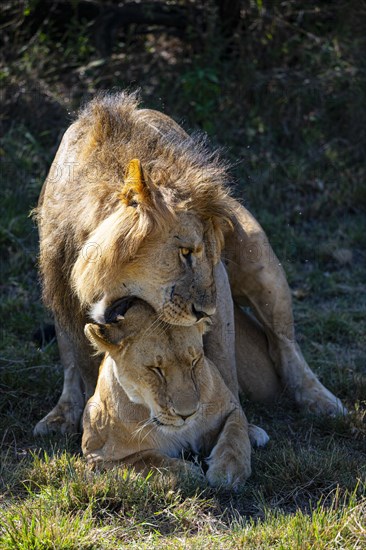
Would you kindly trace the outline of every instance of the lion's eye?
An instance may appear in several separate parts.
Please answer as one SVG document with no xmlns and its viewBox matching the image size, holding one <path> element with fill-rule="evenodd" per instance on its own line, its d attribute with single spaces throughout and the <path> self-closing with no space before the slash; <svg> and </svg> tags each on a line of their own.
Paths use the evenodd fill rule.
<svg viewBox="0 0 366 550">
<path fill-rule="evenodd" d="M 192 253 L 192 250 L 188 248 L 184 247 L 181 247 L 180 250 L 181 255 L 185 258 L 189 259 Z"/>
</svg>

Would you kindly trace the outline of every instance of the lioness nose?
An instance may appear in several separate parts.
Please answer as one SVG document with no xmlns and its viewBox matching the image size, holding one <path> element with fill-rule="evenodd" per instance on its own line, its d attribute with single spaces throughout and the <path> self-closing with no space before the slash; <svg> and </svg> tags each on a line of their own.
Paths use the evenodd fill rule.
<svg viewBox="0 0 366 550">
<path fill-rule="evenodd" d="M 192 416 L 193 416 L 194 413 L 187 415 L 179 415 L 184 421 Z"/>
<path fill-rule="evenodd" d="M 201 320 L 202 318 L 209 317 L 214 314 L 215 310 L 214 308 L 209 308 L 209 311 L 196 308 L 196 307 L 193 303 L 192 307 L 192 311 L 193 313 L 196 317 L 197 321 Z"/>
<path fill-rule="evenodd" d="M 197 412 L 197 408 L 194 408 L 194 409 L 183 411 L 185 412 L 174 409 L 173 409 L 175 414 L 183 419 L 184 421 L 192 416 Z"/>
</svg>

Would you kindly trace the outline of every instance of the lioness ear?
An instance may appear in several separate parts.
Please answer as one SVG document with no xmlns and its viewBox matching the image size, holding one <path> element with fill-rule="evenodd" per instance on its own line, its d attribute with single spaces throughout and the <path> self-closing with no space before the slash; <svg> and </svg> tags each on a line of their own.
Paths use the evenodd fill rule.
<svg viewBox="0 0 366 550">
<path fill-rule="evenodd" d="M 125 336 L 123 328 L 123 322 L 118 323 L 108 324 L 97 324 L 87 323 L 84 329 L 84 333 L 95 349 L 100 353 L 116 351 L 119 345 Z"/>
<path fill-rule="evenodd" d="M 125 203 L 128 206 L 135 207 L 147 201 L 149 197 L 149 190 L 146 184 L 143 174 L 140 161 L 137 159 L 132 159 L 127 168 L 124 183 L 120 197 L 121 201 Z"/>
</svg>

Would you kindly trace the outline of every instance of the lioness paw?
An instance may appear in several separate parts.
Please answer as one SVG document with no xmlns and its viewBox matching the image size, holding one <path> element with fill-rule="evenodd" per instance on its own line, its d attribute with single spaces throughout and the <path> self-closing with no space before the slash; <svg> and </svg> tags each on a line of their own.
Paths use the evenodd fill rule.
<svg viewBox="0 0 366 550">
<path fill-rule="evenodd" d="M 213 487 L 227 487 L 235 490 L 247 480 L 251 473 L 250 460 L 244 462 L 232 457 L 231 459 L 227 459 L 223 461 L 215 460 L 210 461 L 206 476 L 208 483 Z"/>
<path fill-rule="evenodd" d="M 206 475 L 207 480 L 210 485 L 214 487 L 223 486 L 230 487 L 235 489 L 247 479 L 251 474 L 250 446 L 248 440 L 246 445 L 236 445 L 233 447 L 228 443 L 224 446 L 219 445 L 214 448 L 207 460 L 208 468 Z"/>
</svg>

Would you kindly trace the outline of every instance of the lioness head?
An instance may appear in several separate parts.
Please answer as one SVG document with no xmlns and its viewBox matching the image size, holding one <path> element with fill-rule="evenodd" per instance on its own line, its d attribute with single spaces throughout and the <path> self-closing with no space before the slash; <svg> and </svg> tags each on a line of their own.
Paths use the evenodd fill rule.
<svg viewBox="0 0 366 550">
<path fill-rule="evenodd" d="M 132 299 L 132 303 L 122 299 L 117 302 L 110 314 L 115 321 L 108 324 L 86 324 L 85 334 L 99 352 L 108 352 L 114 361 L 114 374 L 131 401 L 148 407 L 152 421 L 163 429 L 172 429 L 183 428 L 189 424 L 199 412 L 204 395 L 210 390 L 211 379 L 203 353 L 202 336 L 204 329 L 204 322 L 190 327 L 174 327 L 161 323 L 150 306 L 140 300 Z"/>
<path fill-rule="evenodd" d="M 92 317 L 102 323 L 108 322 L 108 309 L 120 297 L 135 295 L 149 303 L 162 321 L 175 325 L 190 326 L 214 314 L 216 305 L 215 266 L 219 263 L 223 233 L 223 217 L 219 217 L 220 209 L 218 204 L 210 206 L 212 192 L 205 197 L 201 196 L 196 201 L 191 197 L 177 199 L 172 189 L 158 186 L 143 173 L 139 161 L 135 160 L 130 162 L 117 209 L 97 227 L 80 253 L 72 272 L 73 285 L 82 301 L 89 303 L 94 295 L 103 289 L 103 296 L 92 306 Z M 90 262 L 83 252 L 93 246 L 100 254 Z M 216 202 L 222 205 L 216 197 Z"/>
</svg>

